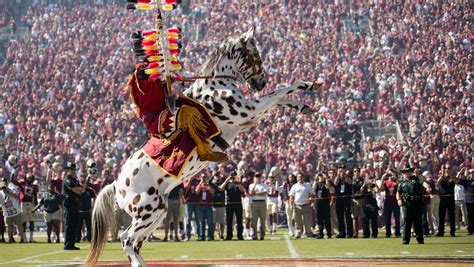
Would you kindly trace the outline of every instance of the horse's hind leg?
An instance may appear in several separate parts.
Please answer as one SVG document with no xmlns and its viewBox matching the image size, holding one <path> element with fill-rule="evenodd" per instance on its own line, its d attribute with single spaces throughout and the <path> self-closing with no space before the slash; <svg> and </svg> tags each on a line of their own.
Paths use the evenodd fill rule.
<svg viewBox="0 0 474 267">
<path fill-rule="evenodd" d="M 122 233 L 120 237 L 122 246 L 132 266 L 136 267 L 141 266 L 146 266 L 146 264 L 142 257 L 139 254 L 141 248 L 143 244 L 147 239 L 153 232 L 165 216 L 165 212 L 164 203 L 160 203 L 156 208 L 150 210 L 150 213 L 144 213 L 143 216 L 138 216 L 134 217 L 131 224 L 127 230 Z M 150 206 L 145 206 L 145 211 Z"/>
</svg>

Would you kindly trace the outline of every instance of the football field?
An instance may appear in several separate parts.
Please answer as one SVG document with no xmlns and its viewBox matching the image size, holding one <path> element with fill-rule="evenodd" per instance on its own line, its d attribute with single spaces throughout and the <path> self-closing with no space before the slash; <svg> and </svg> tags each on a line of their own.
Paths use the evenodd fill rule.
<svg viewBox="0 0 474 267">
<path fill-rule="evenodd" d="M 360 266 L 377 265 L 392 266 L 396 265 L 417 266 L 474 266 L 474 236 L 467 236 L 465 232 L 458 233 L 456 237 L 436 237 L 426 238 L 424 245 L 418 245 L 415 239 L 408 245 L 401 245 L 401 238 L 353 239 L 304 239 L 296 240 L 288 237 L 285 230 L 281 229 L 277 235 L 268 235 L 264 241 L 212 241 L 198 242 L 194 240 L 187 242 L 148 242 L 143 245 L 141 253 L 145 260 L 152 266 L 164 266 L 177 265 L 184 266 L 207 265 L 231 265 L 235 266 L 250 265 L 283 265 L 292 266 L 296 265 L 309 266 L 321 265 L 326 266 L 341 266 L 356 265 Z M 62 244 L 47 244 L 45 238 L 38 238 L 35 244 L 0 244 L 0 266 L 79 266 L 85 258 L 89 247 L 89 243 L 79 243 L 80 251 L 62 251 Z M 100 265 L 119 266 L 128 266 L 127 259 L 119 243 L 108 243 L 100 259 Z M 160 231 L 155 236 L 163 236 Z"/>
</svg>

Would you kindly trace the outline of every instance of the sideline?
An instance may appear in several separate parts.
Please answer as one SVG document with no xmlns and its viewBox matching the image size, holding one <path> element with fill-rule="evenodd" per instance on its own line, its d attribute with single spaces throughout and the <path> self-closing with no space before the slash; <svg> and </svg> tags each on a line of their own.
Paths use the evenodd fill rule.
<svg viewBox="0 0 474 267">
<path fill-rule="evenodd" d="M 18 263 L 27 262 L 33 259 L 51 255 L 67 252 L 67 250 L 60 250 L 58 251 L 50 252 L 28 257 L 11 261 L 5 262 L 0 262 L 0 265 L 8 265 L 14 263 Z M 89 248 L 89 246 L 84 246 L 79 248 L 84 249 Z"/>
<path fill-rule="evenodd" d="M 285 239 L 288 249 L 289 250 L 291 254 L 291 258 L 299 258 L 299 256 L 296 251 L 288 235 L 289 234 L 285 234 Z"/>
</svg>

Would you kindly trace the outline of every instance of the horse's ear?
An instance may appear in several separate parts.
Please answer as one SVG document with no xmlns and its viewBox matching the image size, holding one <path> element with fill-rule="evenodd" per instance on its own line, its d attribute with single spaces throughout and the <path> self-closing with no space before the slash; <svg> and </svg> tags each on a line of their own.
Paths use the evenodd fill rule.
<svg viewBox="0 0 474 267">
<path fill-rule="evenodd" d="M 242 37 L 244 37 L 245 40 L 248 40 L 254 36 L 255 27 L 251 27 Z"/>
</svg>

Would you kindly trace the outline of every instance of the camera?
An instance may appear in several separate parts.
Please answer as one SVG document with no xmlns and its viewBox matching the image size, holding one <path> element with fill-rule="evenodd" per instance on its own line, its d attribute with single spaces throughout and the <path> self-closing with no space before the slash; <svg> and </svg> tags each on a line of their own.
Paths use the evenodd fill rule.
<svg viewBox="0 0 474 267">
<path fill-rule="evenodd" d="M 237 172 L 236 171 L 232 171 L 230 174 L 231 177 L 233 177 L 237 176 Z"/>
</svg>

